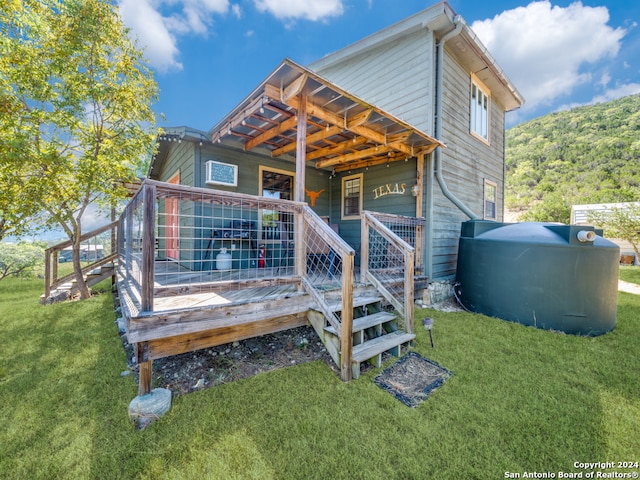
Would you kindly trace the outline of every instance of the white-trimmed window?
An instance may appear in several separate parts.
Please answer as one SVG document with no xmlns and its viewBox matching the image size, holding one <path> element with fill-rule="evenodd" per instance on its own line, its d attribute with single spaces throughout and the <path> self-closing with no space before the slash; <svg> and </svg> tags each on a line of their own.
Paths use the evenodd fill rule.
<svg viewBox="0 0 640 480">
<path fill-rule="evenodd" d="M 357 174 L 348 176 L 342 178 L 342 205 L 341 209 L 342 215 L 341 214 L 342 220 L 359 219 L 362 210 L 363 196 L 362 186 L 363 182 L 363 174 Z"/>
<path fill-rule="evenodd" d="M 497 220 L 497 184 L 489 180 L 485 179 L 484 182 L 484 220 Z"/>
<path fill-rule="evenodd" d="M 490 91 L 473 75 L 471 81 L 470 110 L 470 132 L 484 141 L 489 143 L 489 125 L 490 120 L 489 116 L 490 108 Z"/>
</svg>

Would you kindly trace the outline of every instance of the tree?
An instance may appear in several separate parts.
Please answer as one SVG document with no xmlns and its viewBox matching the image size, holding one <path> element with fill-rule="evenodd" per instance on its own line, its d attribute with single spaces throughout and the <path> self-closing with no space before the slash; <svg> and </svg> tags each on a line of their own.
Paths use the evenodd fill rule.
<svg viewBox="0 0 640 480">
<path fill-rule="evenodd" d="M 44 265 L 44 249 L 41 245 L 25 242 L 17 244 L 0 242 L 0 281 L 9 276 L 27 276 L 31 275 L 36 267 Z"/>
<path fill-rule="evenodd" d="M 636 258 L 640 258 L 640 202 L 635 202 L 613 207 L 606 211 L 593 211 L 588 214 L 588 221 L 593 223 L 603 229 L 606 236 L 623 240 L 629 242 L 634 250 Z"/>
<path fill-rule="evenodd" d="M 16 232 L 25 226 L 25 219 L 36 213 L 42 214 L 41 225 L 45 227 L 61 227 L 72 242 L 74 271 L 82 299 L 91 294 L 82 277 L 80 259 L 80 239 L 84 214 L 91 203 L 113 205 L 127 194 L 121 182 L 132 180 L 141 172 L 143 160 L 150 158 L 156 134 L 154 127 L 155 117 L 150 105 L 157 99 L 157 85 L 140 52 L 130 40 L 114 5 L 106 0 L 34 0 L 12 1 L 0 0 L 0 190 L 13 192 L 8 201 L 0 202 L 0 213 Z"/>
<path fill-rule="evenodd" d="M 541 201 L 536 203 L 524 214 L 519 217 L 519 220 L 523 221 L 546 222 L 550 222 L 569 223 L 570 219 L 571 208 L 563 197 L 556 192 L 551 192 Z"/>
</svg>

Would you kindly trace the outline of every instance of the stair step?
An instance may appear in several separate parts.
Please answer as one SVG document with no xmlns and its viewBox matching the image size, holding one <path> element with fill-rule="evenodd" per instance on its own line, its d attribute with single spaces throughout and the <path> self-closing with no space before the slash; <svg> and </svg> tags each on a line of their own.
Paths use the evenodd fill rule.
<svg viewBox="0 0 640 480">
<path fill-rule="evenodd" d="M 379 302 L 383 299 L 379 296 L 362 296 L 354 298 L 353 303 L 353 307 L 360 307 L 371 304 Z M 328 303 L 329 306 L 332 312 L 337 312 L 342 310 L 342 301 L 333 301 Z"/>
<path fill-rule="evenodd" d="M 397 318 L 396 316 L 388 312 L 379 312 L 377 313 L 358 318 L 353 320 L 353 326 L 352 330 L 354 334 L 361 331 L 375 326 L 381 324 L 391 321 Z M 325 327 L 325 331 L 334 335 L 338 335 L 334 327 L 330 325 L 330 326 Z"/>
<path fill-rule="evenodd" d="M 360 363 L 404 343 L 411 341 L 415 338 L 415 334 L 406 333 L 401 331 L 396 331 L 373 339 L 353 347 L 352 358 L 352 363 Z"/>
</svg>

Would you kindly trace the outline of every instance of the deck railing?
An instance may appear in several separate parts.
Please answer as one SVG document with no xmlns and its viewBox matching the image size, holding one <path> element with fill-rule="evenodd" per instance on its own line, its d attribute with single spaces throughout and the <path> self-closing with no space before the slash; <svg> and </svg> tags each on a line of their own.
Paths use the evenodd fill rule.
<svg viewBox="0 0 640 480">
<path fill-rule="evenodd" d="M 361 260 L 361 281 L 372 283 L 394 307 L 404 320 L 404 327 L 407 332 L 412 333 L 414 320 L 414 279 L 416 252 L 415 246 L 421 244 L 420 234 L 424 219 L 364 211 L 362 219 Z"/>
<path fill-rule="evenodd" d="M 155 187 L 151 185 L 146 185 L 138 190 L 124 210 L 119 220 L 118 231 L 118 271 L 121 284 L 127 291 L 129 300 L 136 310 L 153 310 L 153 295 L 149 295 L 148 289 L 142 288 L 146 280 L 153 279 L 154 271 L 153 260 L 155 256 L 154 248 L 149 251 L 143 247 L 148 244 L 150 235 L 155 236 Z M 145 201 L 148 208 L 145 210 Z"/>
<path fill-rule="evenodd" d="M 324 221 L 310 208 L 306 205 L 303 210 L 300 249 L 296 251 L 296 255 L 307 259 L 300 273 L 305 290 L 312 296 L 327 320 L 339 335 L 341 344 L 341 377 L 347 382 L 351 377 L 351 355 L 353 343 L 352 335 L 353 325 L 353 295 L 355 250 L 346 243 L 331 226 Z M 338 308 L 327 301 L 323 293 L 330 289 L 334 290 L 339 289 L 341 293 L 340 298 L 340 304 Z M 338 317 L 337 311 L 341 312 Z"/>
<path fill-rule="evenodd" d="M 116 257 L 116 250 L 114 240 L 117 221 L 81 235 L 80 239 L 81 247 L 81 261 L 84 265 L 82 269 L 83 275 L 114 261 Z M 72 241 L 68 240 L 45 249 L 45 262 L 44 281 L 45 285 L 44 298 L 48 298 L 52 291 L 66 283 L 74 281 L 75 276 L 73 272 L 59 277 L 59 262 L 72 262 L 71 256 L 65 253 L 71 254 Z M 102 234 L 111 231 L 110 238 L 101 239 Z"/>
<path fill-rule="evenodd" d="M 155 298 L 213 291 L 214 292 L 268 285 L 301 284 L 303 276 L 308 290 L 321 291 L 333 287 L 340 288 L 344 268 L 352 268 L 346 275 L 353 275 L 352 263 L 345 261 L 352 251 L 341 238 L 304 203 L 146 180 L 127 206 L 120 219 L 119 254 L 119 271 L 135 308 L 140 311 L 153 311 Z"/>
<path fill-rule="evenodd" d="M 217 293 L 250 288 L 279 287 L 292 284 L 309 293 L 330 324 L 340 333 L 343 354 L 341 367 L 343 378 L 349 379 L 351 375 L 354 257 L 355 252 L 330 225 L 304 203 L 145 180 L 137 193 L 126 207 L 119 221 L 118 258 L 120 288 L 127 292 L 128 315 L 154 312 L 154 304 L 160 303 L 160 298 L 211 292 Z M 323 292 L 339 291 L 340 304 L 336 305 L 325 299 Z"/>
</svg>

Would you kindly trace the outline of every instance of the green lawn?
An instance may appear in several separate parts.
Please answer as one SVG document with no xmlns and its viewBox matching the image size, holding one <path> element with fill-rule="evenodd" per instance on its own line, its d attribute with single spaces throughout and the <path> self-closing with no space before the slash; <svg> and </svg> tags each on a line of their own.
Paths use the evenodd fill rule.
<svg viewBox="0 0 640 480">
<path fill-rule="evenodd" d="M 613 332 L 594 338 L 571 336 L 538 330 L 478 315 L 418 310 L 418 318 L 433 316 L 435 349 L 431 349 L 427 332 L 420 327 L 414 350 L 448 368 L 455 374 L 416 409 L 408 408 L 372 382 L 376 369 L 345 385 L 322 361 L 300 365 L 177 397 L 169 413 L 145 431 L 134 431 L 127 418 L 127 406 L 136 393 L 133 377 L 119 375 L 126 367 L 125 356 L 117 332 L 112 298 L 107 292 L 84 302 L 39 306 L 40 281 L 0 281 L 0 440 L 0 479 L 64 478 L 235 479 L 506 479 L 505 472 L 575 472 L 574 462 L 640 461 L 640 296 L 619 293 L 617 326 Z M 622 278 L 640 283 L 637 270 L 623 269 Z"/>
</svg>

